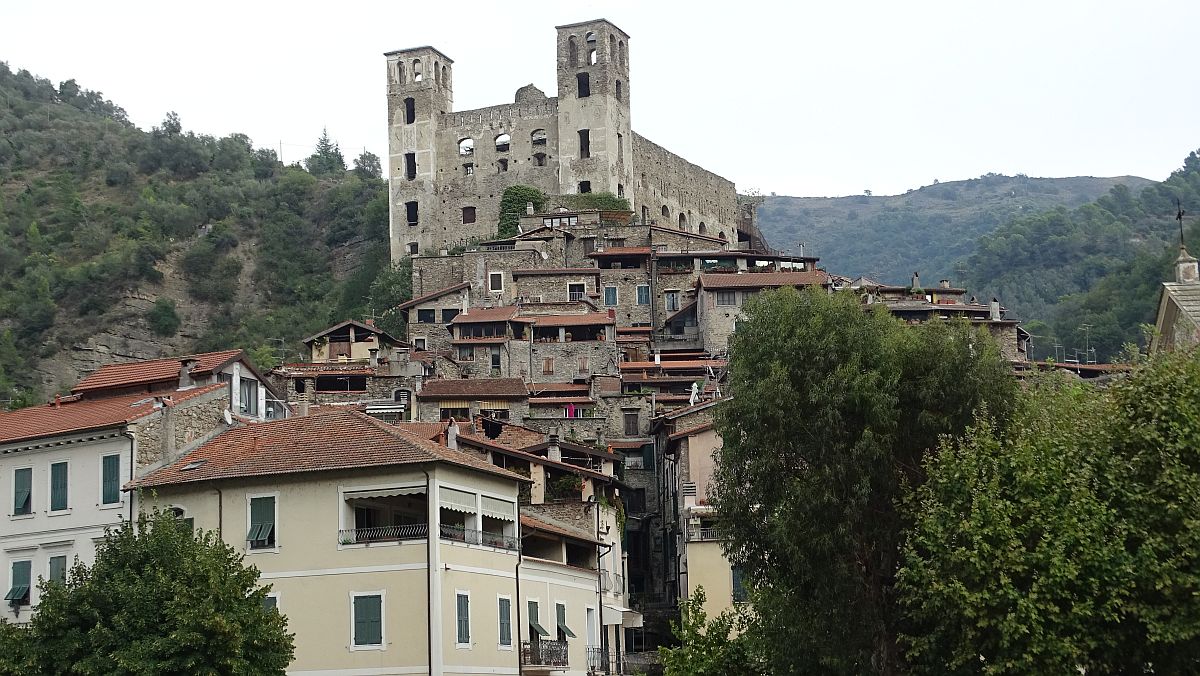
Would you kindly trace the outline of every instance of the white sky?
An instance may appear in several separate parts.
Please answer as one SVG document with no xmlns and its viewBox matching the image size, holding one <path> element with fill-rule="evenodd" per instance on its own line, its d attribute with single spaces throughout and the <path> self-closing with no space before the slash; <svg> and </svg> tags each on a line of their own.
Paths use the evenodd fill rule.
<svg viewBox="0 0 1200 676">
<path fill-rule="evenodd" d="M 147 130 L 174 109 L 187 129 L 211 135 L 246 132 L 257 145 L 281 148 L 288 163 L 307 155 L 325 125 L 349 161 L 364 147 L 386 159 L 385 51 L 431 43 L 453 59 L 456 110 L 510 102 L 517 87 L 532 82 L 552 96 L 555 91 L 555 25 L 605 16 L 630 34 L 631 100 L 634 130 L 695 163 L 735 181 L 739 188 L 794 195 L 892 194 L 933 182 L 975 177 L 988 172 L 1049 176 L 1133 174 L 1161 180 L 1200 144 L 1200 88 L 1195 86 L 1195 46 L 1200 4 L 1194 0 L 1106 1 L 789 2 L 631 1 L 522 2 L 224 2 L 0 2 L 0 60 L 58 82 L 72 77 L 123 106 L 137 125 Z"/>
</svg>

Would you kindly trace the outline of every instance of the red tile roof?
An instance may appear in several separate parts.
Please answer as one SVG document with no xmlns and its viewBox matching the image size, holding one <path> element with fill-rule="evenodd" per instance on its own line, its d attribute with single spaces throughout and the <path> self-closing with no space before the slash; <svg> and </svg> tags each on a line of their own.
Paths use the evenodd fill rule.
<svg viewBox="0 0 1200 676">
<path fill-rule="evenodd" d="M 696 426 L 679 431 L 669 435 L 668 439 L 673 441 L 692 436 L 713 429 L 715 425 L 711 422 L 707 422 Z"/>
<path fill-rule="evenodd" d="M 590 386 L 586 383 L 531 383 L 529 386 L 531 393 L 539 394 L 545 392 L 589 392 Z"/>
<path fill-rule="evenodd" d="M 374 335 L 385 337 L 391 342 L 403 345 L 405 343 L 394 337 L 382 330 L 372 325 L 354 320 L 346 320 L 337 324 L 325 329 L 318 333 L 301 340 L 301 343 L 306 344 L 310 343 L 318 338 L 329 334 L 346 326 L 352 326 Z"/>
<path fill-rule="evenodd" d="M 595 400 L 585 396 L 571 397 L 531 397 L 528 401 L 529 405 L 556 405 L 565 404 L 596 405 Z"/>
<path fill-rule="evenodd" d="M 138 419 L 155 412 L 155 397 L 142 392 L 91 400 L 77 396 L 63 398 L 58 406 L 52 403 L 0 413 L 0 443 L 6 443 L 118 426 Z M 215 383 L 191 389 L 160 392 L 158 397 L 169 397 L 176 404 L 191 398 L 228 387 L 227 383 Z"/>
<path fill-rule="evenodd" d="M 71 392 L 81 392 L 129 387 L 145 385 L 178 379 L 180 375 L 181 361 L 185 359 L 196 360 L 197 364 L 191 370 L 192 376 L 202 376 L 212 374 L 215 370 L 243 358 L 243 350 L 237 349 L 167 358 L 105 365 L 88 375 L 73 388 Z"/>
<path fill-rule="evenodd" d="M 653 327 L 645 326 L 639 327 L 617 327 L 617 334 L 628 333 L 653 333 Z"/>
<path fill-rule="evenodd" d="M 605 313 L 587 313 L 582 314 L 541 315 L 537 316 L 523 316 L 518 319 L 531 322 L 536 326 L 541 327 L 579 326 L 592 325 L 603 325 L 614 324 L 616 320 Z"/>
<path fill-rule="evenodd" d="M 651 252 L 650 246 L 638 247 L 615 246 L 608 247 L 601 251 L 595 251 L 587 255 L 590 257 L 627 256 L 639 256 L 643 255 L 648 256 Z"/>
<path fill-rule="evenodd" d="M 507 321 L 514 319 L 517 311 L 517 306 L 504 306 L 491 308 L 477 307 L 469 308 L 467 312 L 457 314 L 451 321 L 452 324 L 460 324 Z"/>
<path fill-rule="evenodd" d="M 798 272 L 744 273 L 720 273 L 700 274 L 699 279 L 700 286 L 709 289 L 753 288 L 779 287 L 790 286 L 814 286 L 827 284 L 829 280 L 828 274 L 821 270 L 811 270 Z"/>
<path fill-rule="evenodd" d="M 228 430 L 172 464 L 130 483 L 129 487 L 150 487 L 245 477 L 294 474 L 345 469 L 443 462 L 478 470 L 518 481 L 529 481 L 523 477 L 491 464 L 474 454 L 450 449 L 357 411 L 341 410 L 313 416 L 305 416 L 248 425 Z"/>
<path fill-rule="evenodd" d="M 468 282 L 464 282 L 418 297 L 414 298 L 404 303 L 398 305 L 393 309 L 398 310 L 405 310 L 420 304 L 471 286 Z"/>
<path fill-rule="evenodd" d="M 469 337 L 465 338 L 455 338 L 450 342 L 454 345 L 488 345 L 503 344 L 509 341 L 509 337 Z"/>
<path fill-rule="evenodd" d="M 546 519 L 534 517 L 522 512 L 521 519 L 521 524 L 523 529 L 529 529 L 572 538 L 594 544 L 600 543 L 594 536 L 589 534 L 584 531 L 551 523 Z"/>
<path fill-rule="evenodd" d="M 516 449 L 480 434 L 464 432 L 459 432 L 458 440 L 464 444 L 536 463 L 569 471 L 589 478 L 607 481 L 611 481 L 613 477 L 588 468 L 561 461 L 552 460 L 545 456 L 535 454 L 524 450 Z"/>
<path fill-rule="evenodd" d="M 543 275 L 570 275 L 593 274 L 599 274 L 600 270 L 598 268 L 580 267 L 574 267 L 572 268 L 545 268 L 523 269 L 515 269 L 511 271 L 512 277 Z"/>
<path fill-rule="evenodd" d="M 661 365 L 654 362 L 620 362 L 621 371 L 650 370 L 660 369 L 665 371 L 678 370 L 699 369 L 708 367 L 717 368 L 724 367 L 727 362 L 723 360 L 711 359 L 701 359 L 697 360 L 662 360 Z"/>
<path fill-rule="evenodd" d="M 483 379 L 437 379 L 425 381 L 421 391 L 416 396 L 422 399 L 448 399 L 479 398 L 497 399 L 512 398 L 527 398 L 529 393 L 523 380 L 519 378 L 487 378 Z"/>
<path fill-rule="evenodd" d="M 442 422 L 397 422 L 392 423 L 395 427 L 425 439 L 434 440 L 446 429 L 448 423 Z"/>
</svg>

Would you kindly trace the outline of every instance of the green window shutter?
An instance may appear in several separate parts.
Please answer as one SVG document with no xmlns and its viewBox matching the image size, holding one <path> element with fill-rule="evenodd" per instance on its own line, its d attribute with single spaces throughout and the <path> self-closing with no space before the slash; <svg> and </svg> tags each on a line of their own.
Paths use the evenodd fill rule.
<svg viewBox="0 0 1200 676">
<path fill-rule="evenodd" d="M 382 645 L 382 609 L 380 596 L 355 596 L 354 601 L 354 635 L 353 639 L 354 645 L 361 646 Z"/>
<path fill-rule="evenodd" d="M 570 629 L 566 622 L 566 609 L 564 604 L 556 604 L 556 617 L 557 629 L 559 633 L 559 640 L 564 640 L 567 638 L 575 638 L 576 636 Z"/>
<path fill-rule="evenodd" d="M 470 643 L 469 611 L 469 597 L 464 594 L 457 594 L 457 643 L 462 644 L 466 644 Z"/>
<path fill-rule="evenodd" d="M 4 600 L 8 601 L 13 605 L 24 605 L 29 603 L 29 597 L 31 574 L 31 562 L 27 560 L 25 561 L 14 561 L 12 564 L 12 586 L 4 598 Z"/>
<path fill-rule="evenodd" d="M 55 556 L 50 558 L 49 563 L 49 581 L 61 583 L 66 581 L 66 556 Z"/>
<path fill-rule="evenodd" d="M 31 513 L 31 506 L 32 468 L 22 468 L 15 470 L 14 478 L 14 506 L 13 511 L 14 515 L 22 515 Z"/>
<path fill-rule="evenodd" d="M 499 644 L 503 646 L 512 646 L 511 620 L 511 603 L 509 599 L 502 598 L 498 600 L 499 612 Z"/>
<path fill-rule="evenodd" d="M 110 455 L 102 458 L 102 504 L 107 505 L 118 503 L 120 500 L 120 455 Z"/>
<path fill-rule="evenodd" d="M 68 465 L 64 462 L 60 462 L 51 464 L 51 494 L 50 507 L 51 511 L 65 510 L 68 506 Z"/>
<path fill-rule="evenodd" d="M 250 520 L 251 524 L 247 538 L 252 544 L 252 548 L 274 547 L 275 543 L 275 497 L 271 496 L 251 498 Z"/>
</svg>

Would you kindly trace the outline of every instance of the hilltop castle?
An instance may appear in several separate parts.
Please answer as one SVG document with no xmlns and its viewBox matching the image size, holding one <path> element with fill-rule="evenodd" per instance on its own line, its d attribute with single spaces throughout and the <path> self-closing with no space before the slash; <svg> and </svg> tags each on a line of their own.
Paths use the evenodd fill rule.
<svg viewBox="0 0 1200 676">
<path fill-rule="evenodd" d="M 734 242 L 758 239 L 752 206 L 742 209 L 733 183 L 672 153 L 631 131 L 630 37 L 606 19 L 557 26 L 557 96 L 549 97 L 531 83 L 517 90 L 514 102 L 461 112 L 453 109 L 453 60 L 431 45 L 387 52 L 390 178 L 390 243 L 392 259 L 419 253 L 435 254 L 460 242 L 495 237 L 503 189 L 519 183 L 536 187 L 551 196 L 605 191 L 630 200 L 636 221 L 645 224 L 655 223 Z"/>
</svg>

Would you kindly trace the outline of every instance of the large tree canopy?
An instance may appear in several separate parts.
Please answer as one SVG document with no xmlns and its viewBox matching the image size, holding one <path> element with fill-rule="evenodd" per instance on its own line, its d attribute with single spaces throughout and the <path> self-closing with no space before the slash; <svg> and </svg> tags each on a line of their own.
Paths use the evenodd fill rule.
<svg viewBox="0 0 1200 676">
<path fill-rule="evenodd" d="M 923 482 L 922 461 L 943 434 L 958 435 L 968 426 L 976 409 L 986 408 L 1001 421 L 1007 420 L 1015 385 L 994 341 L 984 332 L 963 324 L 902 325 L 881 308 L 867 312 L 852 295 L 785 289 L 751 301 L 731 343 L 730 388 L 736 395 L 720 407 L 716 421 L 724 443 L 718 453 L 715 502 L 727 535 L 727 553 L 759 590 L 754 601 L 772 673 L 894 673 L 898 663 L 898 615 L 893 584 L 905 523 L 899 508 L 907 487 Z"/>
</svg>

